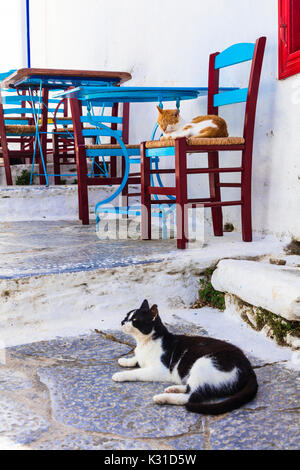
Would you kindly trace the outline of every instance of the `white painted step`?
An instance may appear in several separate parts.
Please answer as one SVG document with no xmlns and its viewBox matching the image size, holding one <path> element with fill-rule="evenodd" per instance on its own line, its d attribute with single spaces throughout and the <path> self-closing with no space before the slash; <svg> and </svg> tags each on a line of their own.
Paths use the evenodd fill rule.
<svg viewBox="0 0 300 470">
<path fill-rule="evenodd" d="M 212 276 L 212 285 L 217 290 L 235 295 L 244 301 L 254 306 L 263 308 L 289 320 L 300 320 L 300 268 L 285 266 L 280 266 L 259 262 L 242 260 L 224 259 L 219 262 Z"/>
</svg>

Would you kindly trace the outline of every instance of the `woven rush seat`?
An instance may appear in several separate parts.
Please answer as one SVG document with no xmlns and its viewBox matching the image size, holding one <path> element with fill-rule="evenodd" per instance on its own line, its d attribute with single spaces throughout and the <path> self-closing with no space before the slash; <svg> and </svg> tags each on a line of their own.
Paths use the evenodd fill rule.
<svg viewBox="0 0 300 470">
<path fill-rule="evenodd" d="M 55 131 L 56 132 L 62 133 L 63 132 L 73 132 L 73 127 L 68 127 L 70 126 L 66 127 L 57 128 Z M 96 128 L 92 126 L 88 126 L 83 128 L 85 129 L 83 130 L 92 130 L 96 129 Z M 65 119 L 67 119 L 66 117 Z"/>
<path fill-rule="evenodd" d="M 191 137 L 186 139 L 187 145 L 193 146 L 193 145 L 197 146 L 202 145 L 206 146 L 211 145 L 241 145 L 245 143 L 245 139 L 242 137 L 221 137 L 207 138 Z M 171 147 L 175 145 L 175 139 L 165 139 L 163 140 L 155 140 L 146 142 L 146 148 L 154 148 Z"/>
<path fill-rule="evenodd" d="M 5 125 L 5 131 L 8 133 L 17 135 L 30 134 L 35 134 L 36 130 L 36 126 L 34 125 Z"/>
<path fill-rule="evenodd" d="M 86 149 L 121 149 L 121 146 L 118 144 L 96 144 L 94 145 L 88 145 L 87 144 Z M 125 147 L 128 149 L 139 149 L 140 147 L 140 145 L 135 145 L 125 144 Z"/>
</svg>

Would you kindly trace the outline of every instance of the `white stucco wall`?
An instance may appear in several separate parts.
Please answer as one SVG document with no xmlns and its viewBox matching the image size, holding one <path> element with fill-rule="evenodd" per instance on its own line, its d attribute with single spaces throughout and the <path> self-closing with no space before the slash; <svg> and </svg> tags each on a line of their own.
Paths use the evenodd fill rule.
<svg viewBox="0 0 300 470">
<path fill-rule="evenodd" d="M 130 72 L 134 79 L 127 85 L 179 85 L 184 86 L 207 85 L 208 53 L 223 49 L 236 42 L 253 42 L 261 35 L 268 36 L 257 111 L 253 166 L 253 208 L 254 230 L 261 232 L 270 232 L 292 236 L 300 239 L 300 219 L 299 215 L 300 199 L 300 134 L 299 130 L 300 112 L 300 78 L 295 76 L 283 81 L 277 81 L 277 0 L 211 0 L 207 2 L 196 0 L 115 0 L 111 2 L 104 0 L 31 0 L 31 18 L 32 66 L 48 67 L 122 70 Z M 131 131 L 131 142 L 135 143 L 149 137 L 151 128 L 156 117 L 156 110 L 154 104 L 132 106 Z M 243 104 L 222 108 L 220 114 L 227 120 L 231 135 L 240 135 L 242 128 Z M 221 77 L 223 85 L 247 86 L 248 67 L 243 65 L 224 70 Z M 196 102 L 182 104 L 182 116 L 187 119 L 206 112 L 206 99 L 202 98 Z M 204 195 L 207 188 L 205 177 L 194 176 L 191 190 L 195 194 Z M 238 228 L 240 219 L 239 209 L 232 207 L 225 210 L 225 221 L 232 221 Z M 240 157 L 223 154 L 222 158 L 229 164 Z M 227 190 L 228 197 L 239 198 L 239 189 Z M 233 181 L 234 176 L 224 175 L 223 181 Z"/>
<path fill-rule="evenodd" d="M 1 49 L 0 60 L 0 73 L 3 73 L 9 70 L 22 67 L 26 67 L 27 61 L 26 32 L 26 5 L 25 0 L 10 0 L 7 2 L 4 0 L 0 0 L 1 10 L 0 44 Z"/>
</svg>

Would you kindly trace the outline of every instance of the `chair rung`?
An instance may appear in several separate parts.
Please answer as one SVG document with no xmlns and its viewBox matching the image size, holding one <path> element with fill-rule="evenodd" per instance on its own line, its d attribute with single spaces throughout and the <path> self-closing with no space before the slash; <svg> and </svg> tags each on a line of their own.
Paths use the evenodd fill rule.
<svg viewBox="0 0 300 470">
<path fill-rule="evenodd" d="M 163 204 L 174 204 L 177 202 L 174 200 L 169 199 L 166 199 L 162 200 L 151 200 L 151 205 L 156 204 L 154 205 L 158 204 L 156 205 Z"/>
<path fill-rule="evenodd" d="M 107 177 L 109 178 L 103 177 L 91 177 L 87 178 L 87 184 L 90 185 L 120 185 L 122 182 L 122 177 Z M 131 184 L 140 184 L 140 178 L 133 178 L 129 177 L 128 179 L 128 183 Z"/>
<path fill-rule="evenodd" d="M 243 202 L 241 201 L 225 201 L 223 202 L 219 201 L 215 201 L 217 202 L 212 202 L 204 203 L 204 207 L 215 207 L 228 206 L 239 205 L 243 205 Z"/>
<path fill-rule="evenodd" d="M 176 193 L 176 188 L 172 187 L 148 187 L 146 190 L 147 194 L 167 195 L 175 195 Z"/>
<path fill-rule="evenodd" d="M 157 170 L 153 169 L 155 170 L 150 170 L 150 174 L 170 174 L 175 173 L 175 169 L 159 169 Z"/>
<path fill-rule="evenodd" d="M 190 199 L 189 198 L 188 203 L 208 203 L 212 202 L 212 198 L 195 198 L 194 199 Z"/>
<path fill-rule="evenodd" d="M 206 199 L 202 198 L 204 199 L 188 199 L 187 203 L 190 204 L 199 203 L 203 203 L 204 208 L 205 207 L 213 207 L 228 206 L 239 205 L 243 205 L 243 201 L 223 201 L 225 202 L 218 201 L 210 202 L 212 201 L 208 198 Z M 151 200 L 151 204 L 176 204 L 176 200 Z"/>
<path fill-rule="evenodd" d="M 141 193 L 131 193 L 127 194 L 128 197 L 132 197 L 141 196 Z"/>
<path fill-rule="evenodd" d="M 227 168 L 198 168 L 200 169 L 195 168 L 187 169 L 187 174 L 191 174 L 210 173 L 218 173 L 237 172 L 241 172 L 243 171 L 243 167 L 229 167 Z"/>
<path fill-rule="evenodd" d="M 243 185 L 240 183 L 217 183 L 217 187 L 240 187 Z"/>
</svg>

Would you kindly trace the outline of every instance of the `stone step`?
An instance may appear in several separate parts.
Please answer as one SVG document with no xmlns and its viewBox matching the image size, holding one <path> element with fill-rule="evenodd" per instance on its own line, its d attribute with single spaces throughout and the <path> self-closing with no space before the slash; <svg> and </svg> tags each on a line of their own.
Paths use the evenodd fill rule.
<svg viewBox="0 0 300 470">
<path fill-rule="evenodd" d="M 22 186 L 0 187 L 0 221 L 6 221 L 39 220 L 78 220 L 78 190 L 77 185 L 39 186 L 36 185 L 32 186 Z M 91 219 L 95 219 L 95 206 L 98 202 L 107 198 L 116 190 L 116 186 L 99 187 L 101 186 L 89 186 L 89 210 Z M 121 201 L 117 198 L 111 203 L 119 205 Z"/>
<path fill-rule="evenodd" d="M 253 306 L 261 307 L 288 320 L 300 320 L 300 267 L 283 266 L 253 261 L 244 260 L 224 259 L 219 262 L 211 280 L 213 287 L 217 290 L 234 295 Z"/>
</svg>

